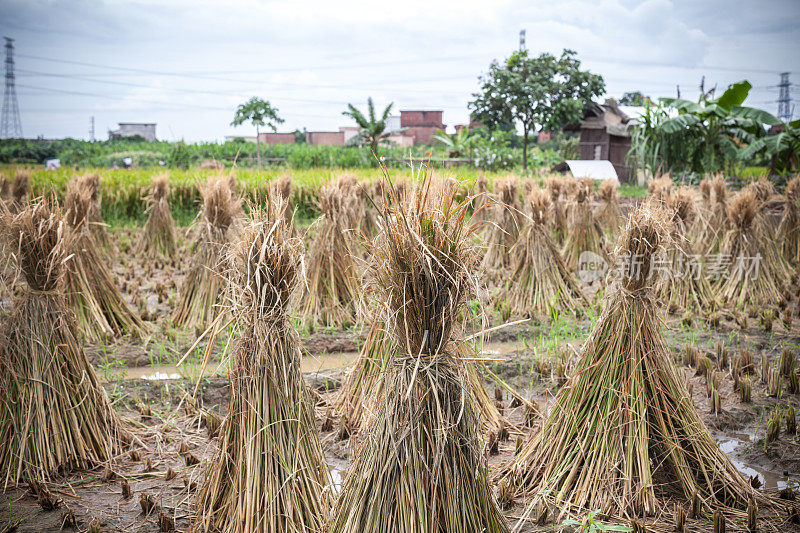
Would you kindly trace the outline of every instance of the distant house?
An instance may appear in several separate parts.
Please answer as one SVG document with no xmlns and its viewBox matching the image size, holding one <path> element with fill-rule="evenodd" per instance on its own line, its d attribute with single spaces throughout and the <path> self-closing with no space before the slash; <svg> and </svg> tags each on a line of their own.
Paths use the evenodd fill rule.
<svg viewBox="0 0 800 533">
<path fill-rule="evenodd" d="M 269 145 L 290 144 L 295 144 L 295 133 L 279 133 L 265 132 L 260 134 L 259 132 L 258 139 L 261 144 Z"/>
<path fill-rule="evenodd" d="M 156 123 L 118 123 L 118 129 L 114 130 L 109 130 L 109 140 L 118 139 L 139 135 L 149 142 L 154 142 L 156 139 Z"/>
<path fill-rule="evenodd" d="M 344 140 L 344 144 L 348 144 L 351 140 L 359 135 L 360 128 L 357 126 L 340 126 L 339 131 L 343 134 Z"/>
<path fill-rule="evenodd" d="M 568 127 L 564 130 L 580 131 L 579 143 L 581 160 L 607 160 L 611 162 L 621 182 L 635 182 L 635 176 L 627 161 L 627 156 L 631 146 L 630 132 L 631 122 L 641 115 L 641 108 L 620 106 L 610 99 L 603 104 L 593 104 L 584 115 L 584 119 L 580 125 Z"/>
<path fill-rule="evenodd" d="M 404 135 L 411 136 L 415 139 L 413 145 L 430 144 L 432 136 L 439 130 L 445 130 L 446 126 L 442 121 L 443 110 L 400 110 L 400 127 L 404 130 Z"/>
</svg>

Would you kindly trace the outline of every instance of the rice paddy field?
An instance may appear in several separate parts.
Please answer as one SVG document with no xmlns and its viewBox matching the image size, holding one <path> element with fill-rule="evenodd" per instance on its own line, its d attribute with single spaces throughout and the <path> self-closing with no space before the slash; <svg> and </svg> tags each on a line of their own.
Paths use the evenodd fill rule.
<svg viewBox="0 0 800 533">
<path fill-rule="evenodd" d="M 722 176 L 708 176 L 697 186 L 684 186 L 664 176 L 641 188 L 556 176 L 485 175 L 469 169 L 308 172 L 105 170 L 82 173 L 10 167 L 2 169 L 2 263 L 0 267 L 0 531 L 401 531 L 408 532 L 503 531 L 800 531 L 800 445 L 795 414 L 800 405 L 800 177 L 778 190 L 764 178 L 735 191 Z"/>
</svg>

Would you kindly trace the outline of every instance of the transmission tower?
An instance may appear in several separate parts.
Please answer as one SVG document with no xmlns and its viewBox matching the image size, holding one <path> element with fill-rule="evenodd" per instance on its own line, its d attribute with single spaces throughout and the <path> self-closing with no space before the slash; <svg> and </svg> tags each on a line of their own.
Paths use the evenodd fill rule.
<svg viewBox="0 0 800 533">
<path fill-rule="evenodd" d="M 14 47 L 12 38 L 4 37 L 6 42 L 5 47 L 6 51 L 5 68 L 5 86 L 2 113 L 2 122 L 0 125 L 0 138 L 22 138 L 22 128 L 15 86 L 14 64 L 13 55 Z"/>
<path fill-rule="evenodd" d="M 778 114 L 778 118 L 787 123 L 791 121 L 792 115 L 790 91 L 789 72 L 780 73 L 781 81 L 779 85 Z"/>
<path fill-rule="evenodd" d="M 526 31 L 527 30 L 523 29 L 519 31 L 519 47 L 520 51 L 522 51 L 526 50 Z"/>
</svg>

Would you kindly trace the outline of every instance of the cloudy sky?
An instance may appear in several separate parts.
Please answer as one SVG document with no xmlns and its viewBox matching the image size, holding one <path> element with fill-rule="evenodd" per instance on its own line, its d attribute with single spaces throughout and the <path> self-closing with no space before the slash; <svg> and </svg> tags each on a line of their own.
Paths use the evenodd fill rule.
<svg viewBox="0 0 800 533">
<path fill-rule="evenodd" d="M 608 96 L 618 97 L 627 90 L 640 90 L 651 97 L 674 96 L 678 84 L 684 97 L 696 98 L 701 77 L 705 74 L 706 86 L 722 87 L 744 78 L 755 86 L 747 103 L 776 113 L 779 72 L 790 71 L 796 84 L 791 95 L 800 99 L 800 2 L 796 0 L 739 1 L 735 0 L 564 0 L 557 2 L 538 0 L 399 0 L 385 3 L 350 0 L 263 1 L 249 0 L 142 0 L 135 2 L 108 0 L 0 0 L 0 34 L 15 38 L 17 87 L 24 136 L 89 138 L 90 117 L 95 116 L 96 138 L 104 139 L 117 122 L 157 122 L 159 139 L 222 140 L 225 135 L 255 133 L 250 127 L 230 127 L 235 106 L 254 94 L 269 99 L 287 122 L 280 129 L 334 130 L 349 121 L 340 114 L 348 102 L 363 106 L 370 95 L 380 107 L 394 101 L 395 109 L 444 109 L 444 121 L 450 126 L 468 121 L 466 105 L 492 59 L 503 59 L 518 47 L 520 29 L 527 30 L 527 48 L 535 54 L 573 48 L 588 69 L 605 77 Z"/>
</svg>

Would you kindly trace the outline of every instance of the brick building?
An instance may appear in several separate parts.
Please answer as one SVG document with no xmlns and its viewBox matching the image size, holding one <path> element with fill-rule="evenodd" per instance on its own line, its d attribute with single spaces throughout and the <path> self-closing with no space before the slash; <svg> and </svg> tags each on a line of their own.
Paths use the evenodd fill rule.
<svg viewBox="0 0 800 533">
<path fill-rule="evenodd" d="M 400 126 L 403 130 L 403 134 L 414 138 L 413 145 L 430 144 L 432 136 L 439 130 L 445 130 L 445 125 L 442 121 L 443 110 L 400 110 Z"/>
<path fill-rule="evenodd" d="M 269 145 L 290 144 L 295 144 L 295 133 L 281 133 L 263 132 L 258 135 L 258 139 L 261 144 Z"/>
<path fill-rule="evenodd" d="M 306 131 L 306 143 L 310 145 L 322 145 L 343 146 L 345 142 L 345 132 L 341 131 L 334 132 L 332 131 Z"/>
</svg>

